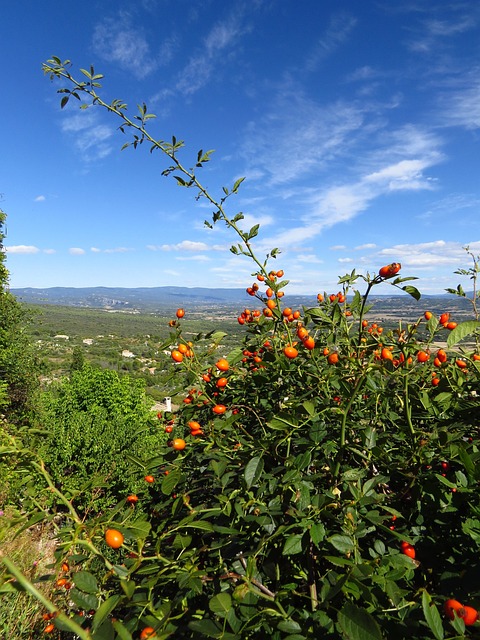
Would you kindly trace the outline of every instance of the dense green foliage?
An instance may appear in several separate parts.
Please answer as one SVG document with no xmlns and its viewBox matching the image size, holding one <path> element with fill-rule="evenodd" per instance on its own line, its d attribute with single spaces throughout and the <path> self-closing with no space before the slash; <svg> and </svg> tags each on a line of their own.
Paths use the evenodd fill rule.
<svg viewBox="0 0 480 640">
<path fill-rule="evenodd" d="M 44 461 L 55 484 L 75 505 L 77 509 L 97 512 L 128 491 L 135 490 L 138 484 L 139 469 L 146 459 L 165 439 L 164 434 L 160 432 L 146 401 L 143 383 L 109 370 L 103 370 L 84 364 L 81 368 L 74 368 L 69 377 L 54 385 L 42 394 L 42 403 L 37 415 L 38 453 Z"/>
</svg>

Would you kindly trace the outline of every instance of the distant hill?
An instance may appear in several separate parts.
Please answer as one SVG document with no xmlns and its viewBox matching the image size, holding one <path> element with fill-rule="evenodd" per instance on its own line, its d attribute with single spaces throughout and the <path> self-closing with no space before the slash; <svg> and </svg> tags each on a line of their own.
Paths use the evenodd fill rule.
<svg viewBox="0 0 480 640">
<path fill-rule="evenodd" d="M 164 287 L 146 287 L 132 288 L 110 287 L 88 287 L 84 288 L 64 287 L 40 288 L 23 288 L 11 289 L 11 293 L 17 297 L 20 301 L 29 304 L 46 304 L 72 306 L 95 308 L 130 309 L 171 306 L 182 306 L 188 303 L 198 305 L 230 304 L 245 300 L 246 294 L 245 289 L 219 289 L 166 286 Z"/>
<path fill-rule="evenodd" d="M 11 293 L 16 296 L 18 300 L 26 304 L 67 306 L 119 310 L 147 310 L 171 308 L 183 306 L 207 308 L 217 306 L 231 306 L 236 305 L 253 306 L 254 302 L 244 289 L 215 288 L 163 286 L 165 287 L 141 287 L 137 288 L 97 287 L 78 288 L 70 287 L 35 288 L 17 288 L 11 289 Z M 289 296 L 289 304 L 304 304 L 313 305 L 316 301 L 316 295 L 310 296 Z"/>
<path fill-rule="evenodd" d="M 34 288 L 15 288 L 10 291 L 21 302 L 32 305 L 46 305 L 67 306 L 120 311 L 164 311 L 182 307 L 205 309 L 217 307 L 255 307 L 259 301 L 249 296 L 244 289 L 212 288 L 192 287 L 194 288 L 172 286 L 128 288 L 99 286 L 82 288 L 68 287 Z M 445 305 L 446 297 L 449 301 L 450 308 L 467 309 L 466 301 L 446 294 L 435 296 L 422 296 L 421 302 L 417 302 L 407 295 L 401 294 L 394 296 L 373 296 L 370 301 L 384 309 L 410 308 L 415 313 L 429 300 L 429 306 Z M 287 294 L 284 300 L 292 307 L 300 308 L 304 305 L 310 307 L 317 305 L 316 294 L 305 296 Z"/>
</svg>

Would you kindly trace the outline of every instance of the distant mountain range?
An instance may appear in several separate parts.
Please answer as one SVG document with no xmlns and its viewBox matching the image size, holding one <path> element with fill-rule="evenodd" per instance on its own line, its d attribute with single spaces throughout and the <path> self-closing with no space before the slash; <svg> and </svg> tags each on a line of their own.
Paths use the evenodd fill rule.
<svg viewBox="0 0 480 640">
<path fill-rule="evenodd" d="M 9 291 L 20 301 L 27 304 L 69 306 L 97 309 L 132 311 L 137 310 L 141 311 L 168 310 L 184 306 L 188 307 L 209 308 L 221 306 L 235 306 L 254 307 L 258 302 L 247 294 L 245 289 L 212 288 L 192 287 L 194 288 L 172 286 L 128 288 L 99 286 L 82 288 L 68 287 L 34 288 L 14 288 Z M 417 303 L 409 296 L 402 295 L 377 296 L 371 297 L 387 307 L 391 299 L 394 306 L 421 306 L 423 302 Z M 294 307 L 317 306 L 316 293 L 309 296 L 288 295 L 288 305 Z M 437 296 L 422 296 L 422 300 L 428 299 L 432 301 L 437 298 L 440 303 L 445 300 L 446 294 Z M 450 301 L 462 308 L 466 301 L 450 296 Z"/>
<path fill-rule="evenodd" d="M 123 288 L 119 287 L 89 287 L 85 288 L 63 287 L 41 288 L 16 288 L 9 290 L 22 302 L 28 304 L 69 306 L 93 308 L 123 310 L 169 308 L 185 306 L 195 306 L 202 307 L 242 305 L 249 306 L 253 305 L 252 298 L 246 293 L 245 289 L 209 288 L 196 287 L 192 288 L 171 286 L 157 287 Z M 310 296 L 289 296 L 289 304 L 316 304 L 316 295 Z"/>
</svg>

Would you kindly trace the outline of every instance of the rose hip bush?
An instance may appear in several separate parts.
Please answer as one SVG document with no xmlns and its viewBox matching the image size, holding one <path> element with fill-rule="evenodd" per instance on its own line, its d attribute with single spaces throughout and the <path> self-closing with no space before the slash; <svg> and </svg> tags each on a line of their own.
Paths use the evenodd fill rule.
<svg viewBox="0 0 480 640">
<path fill-rule="evenodd" d="M 288 305 L 288 264 L 273 268 L 280 253 L 274 249 L 262 260 L 251 245 L 259 229 L 241 230 L 242 214 L 228 215 L 227 205 L 240 186 L 240 179 L 217 200 L 200 183 L 197 174 L 212 152 L 199 152 L 192 168 L 185 168 L 178 155 L 184 143 L 156 141 L 145 127 L 152 116 L 143 104 L 133 119 L 127 118 L 127 105 L 118 99 L 108 104 L 97 93 L 102 75 L 83 69 L 84 81 L 73 79 L 67 63 L 55 57 L 44 64 L 44 72 L 61 81 L 62 107 L 73 97 L 85 106 L 103 107 L 120 119 L 120 130 L 133 136 L 124 146 L 144 144 L 162 152 L 169 161 L 164 173 L 212 204 L 213 216 L 208 226 L 224 222 L 238 238 L 231 251 L 251 260 L 250 309 L 239 310 L 238 321 L 244 328 L 244 339 L 229 353 L 222 352 L 222 330 L 186 339 L 184 329 L 189 309 L 181 309 L 171 321 L 172 369 L 185 383 L 185 399 L 178 411 L 161 415 L 159 423 L 170 439 L 138 467 L 138 479 L 145 479 L 135 495 L 118 495 L 117 505 L 85 520 L 52 483 L 47 467 L 27 449 L 14 451 L 23 466 L 35 465 L 66 514 L 58 533 L 56 599 L 44 602 L 48 627 L 62 637 L 124 639 L 154 637 L 298 640 L 306 638 L 389 639 L 461 638 L 476 633 L 480 591 L 478 580 L 480 531 L 478 392 L 480 388 L 479 324 L 473 290 L 474 319 L 464 322 L 422 310 L 416 322 L 388 330 L 371 320 L 370 293 L 391 286 L 419 300 L 420 294 L 396 262 L 373 274 L 350 273 L 339 280 L 339 292 L 319 292 L 317 306 L 293 310 Z M 3 560 L 17 583 L 35 594 L 35 589 L 7 558 Z M 473 267 L 467 271 L 476 286 L 478 259 L 473 256 Z M 32 503 L 28 517 L 35 517 Z"/>
</svg>

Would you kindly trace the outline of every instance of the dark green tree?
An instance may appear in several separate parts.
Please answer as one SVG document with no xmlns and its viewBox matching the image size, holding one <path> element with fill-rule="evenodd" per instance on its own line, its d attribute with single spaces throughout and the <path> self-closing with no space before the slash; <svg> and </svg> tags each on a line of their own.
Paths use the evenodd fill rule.
<svg viewBox="0 0 480 640">
<path fill-rule="evenodd" d="M 83 351 L 80 346 L 75 346 L 73 350 L 72 355 L 70 366 L 70 373 L 77 371 L 82 369 L 85 363 L 85 359 Z"/>
<path fill-rule="evenodd" d="M 33 347 L 26 331 L 26 327 L 29 321 L 29 313 L 8 290 L 9 274 L 6 265 L 6 256 L 3 245 L 6 215 L 0 208 L 0 410 L 13 422 L 24 419 L 27 413 L 32 409 L 35 392 L 38 386 L 38 368 Z"/>
</svg>

